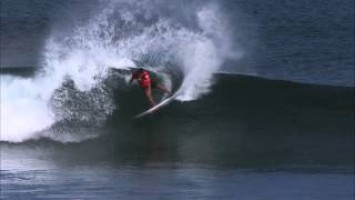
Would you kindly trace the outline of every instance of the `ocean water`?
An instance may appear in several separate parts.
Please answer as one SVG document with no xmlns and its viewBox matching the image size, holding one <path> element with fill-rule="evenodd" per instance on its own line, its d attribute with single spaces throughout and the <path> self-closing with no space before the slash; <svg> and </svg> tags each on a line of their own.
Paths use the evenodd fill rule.
<svg viewBox="0 0 355 200">
<path fill-rule="evenodd" d="M 171 1 L 93 0 L 83 1 L 1 0 L 1 49 L 1 75 L 0 194 L 0 199 L 208 199 L 353 200 L 355 195 L 354 156 L 355 99 L 354 82 L 354 14 L 352 1 L 291 1 L 269 2 L 256 0 L 248 1 Z M 135 115 L 147 109 L 148 104 L 141 90 L 135 85 L 128 85 L 129 69 L 142 66 L 155 72 L 167 87 L 178 93 L 176 100 L 152 115 L 134 120 Z M 161 99 L 159 92 L 154 92 L 155 99 Z"/>
</svg>

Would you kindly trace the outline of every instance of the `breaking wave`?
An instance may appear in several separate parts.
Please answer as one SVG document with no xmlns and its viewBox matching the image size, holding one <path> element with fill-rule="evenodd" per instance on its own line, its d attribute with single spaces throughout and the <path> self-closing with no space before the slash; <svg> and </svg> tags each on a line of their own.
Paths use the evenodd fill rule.
<svg viewBox="0 0 355 200">
<path fill-rule="evenodd" d="M 34 77 L 27 78 L 5 75 L 1 75 L 1 134 L 1 141 L 17 142 L 45 137 L 62 142 L 76 142 L 99 136 L 95 128 L 100 127 L 111 113 L 121 106 L 113 101 L 113 90 L 104 83 L 110 73 L 110 68 L 125 70 L 134 67 L 138 67 L 136 60 L 150 66 L 149 69 L 157 72 L 164 71 L 169 74 L 167 82 L 173 82 L 178 93 L 177 100 L 182 101 L 191 101 L 202 97 L 210 91 L 210 87 L 213 83 L 213 76 L 219 69 L 227 58 L 241 56 L 231 45 L 227 19 L 216 3 L 191 3 L 187 6 L 182 6 L 178 3 L 161 1 L 100 1 L 88 19 L 81 18 L 79 13 L 71 14 L 65 27 L 54 24 L 43 50 L 41 69 Z M 73 122 L 82 124 L 79 129 L 70 128 Z M 124 81 L 121 87 L 129 87 Z M 176 81 L 177 77 L 181 77 L 180 81 Z"/>
</svg>

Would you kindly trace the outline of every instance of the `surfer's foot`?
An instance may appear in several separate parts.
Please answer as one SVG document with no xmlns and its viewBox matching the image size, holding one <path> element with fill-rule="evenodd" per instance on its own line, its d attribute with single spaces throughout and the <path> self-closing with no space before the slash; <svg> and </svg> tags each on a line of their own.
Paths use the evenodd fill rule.
<svg viewBox="0 0 355 200">
<path fill-rule="evenodd" d="M 154 101 L 150 101 L 151 108 L 152 107 L 153 107 L 157 105 Z"/>
</svg>

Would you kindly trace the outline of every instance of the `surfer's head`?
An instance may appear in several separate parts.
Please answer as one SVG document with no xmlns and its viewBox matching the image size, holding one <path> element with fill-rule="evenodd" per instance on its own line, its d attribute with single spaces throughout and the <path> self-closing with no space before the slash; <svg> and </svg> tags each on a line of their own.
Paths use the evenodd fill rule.
<svg viewBox="0 0 355 200">
<path fill-rule="evenodd" d="M 138 74 L 143 72 L 145 70 L 143 68 L 139 68 L 134 70 L 134 74 Z"/>
</svg>

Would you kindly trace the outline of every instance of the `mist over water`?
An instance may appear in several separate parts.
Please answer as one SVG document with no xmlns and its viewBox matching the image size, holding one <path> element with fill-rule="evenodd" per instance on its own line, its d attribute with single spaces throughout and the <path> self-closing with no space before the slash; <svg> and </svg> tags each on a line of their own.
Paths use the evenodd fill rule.
<svg viewBox="0 0 355 200">
<path fill-rule="evenodd" d="M 73 135 L 66 131 L 58 135 L 52 125 L 56 123 L 73 120 L 83 123 L 93 124 L 99 127 L 112 112 L 120 106 L 113 103 L 111 90 L 105 87 L 102 83 L 109 74 L 110 68 L 121 69 L 127 69 L 131 67 L 139 67 L 131 59 L 149 63 L 150 68 L 161 68 L 175 72 L 171 75 L 181 74 L 182 82 L 174 84 L 178 91 L 178 100 L 183 101 L 195 100 L 208 93 L 213 80 L 213 76 L 219 69 L 227 58 L 231 58 L 231 51 L 237 52 L 231 48 L 227 22 L 217 3 L 208 3 L 192 4 L 189 10 L 179 10 L 161 2 L 141 1 L 100 1 L 87 20 L 78 20 L 81 16 L 68 15 L 74 19 L 64 27 L 54 24 L 51 32 L 46 40 L 42 53 L 42 57 L 40 65 L 42 69 L 32 78 L 23 78 L 7 75 L 1 78 L 1 87 L 2 91 L 1 102 L 1 115 L 7 117 L 1 120 L 1 141 L 20 142 L 26 140 L 47 137 L 60 141 L 79 141 L 86 138 L 95 137 L 95 133 L 82 136 L 77 133 Z M 180 12 L 189 17 L 188 22 L 182 18 Z M 235 58 L 241 55 L 234 53 Z"/>
</svg>

